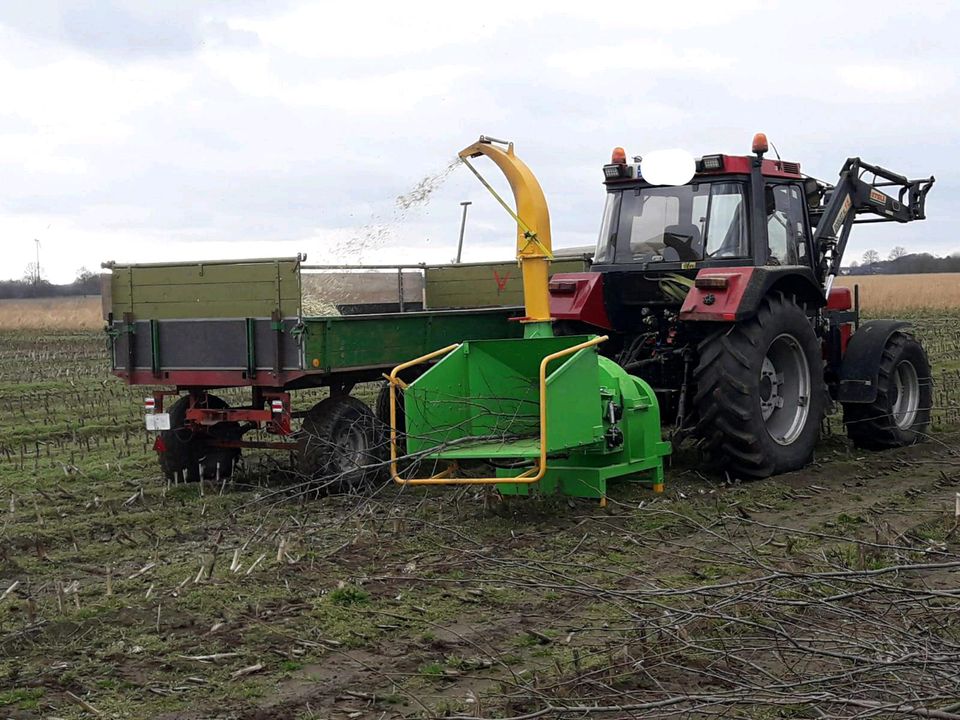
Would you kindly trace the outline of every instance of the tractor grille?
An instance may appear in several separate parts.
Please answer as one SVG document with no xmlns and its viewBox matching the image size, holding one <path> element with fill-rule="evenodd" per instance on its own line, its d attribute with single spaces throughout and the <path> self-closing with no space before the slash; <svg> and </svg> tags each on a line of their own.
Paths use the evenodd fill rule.
<svg viewBox="0 0 960 720">
<path fill-rule="evenodd" d="M 793 174 L 800 174 L 800 167 L 799 163 L 794 162 L 782 161 L 780 164 L 783 172 Z"/>
</svg>

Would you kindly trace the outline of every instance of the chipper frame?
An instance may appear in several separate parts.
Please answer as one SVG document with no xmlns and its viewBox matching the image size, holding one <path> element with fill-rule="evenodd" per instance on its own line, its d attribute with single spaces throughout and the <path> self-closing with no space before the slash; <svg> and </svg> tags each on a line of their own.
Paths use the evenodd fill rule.
<svg viewBox="0 0 960 720">
<path fill-rule="evenodd" d="M 502 494 L 558 493 L 605 500 L 608 480 L 643 472 L 655 491 L 663 490 L 663 457 L 670 452 L 670 444 L 661 440 L 659 407 L 651 386 L 597 353 L 597 346 L 608 338 L 594 335 L 554 336 L 549 310 L 548 267 L 552 256 L 548 207 L 537 178 L 515 154 L 512 144 L 483 137 L 458 155 L 517 222 L 517 255 L 523 278 L 525 310 L 523 339 L 460 342 L 402 364 L 390 372 L 391 474 L 395 482 L 408 485 L 445 484 L 496 485 Z M 518 209 L 514 212 L 476 171 L 469 159 L 483 155 L 491 159 L 508 178 Z M 399 467 L 401 459 L 398 448 L 399 392 L 403 393 L 407 458 L 422 461 L 411 466 L 447 463 L 446 470 L 429 477 L 411 477 Z M 492 477 L 466 477 L 458 474 L 463 465 L 477 460 L 497 468 Z M 399 378 L 402 371 L 441 358 L 408 385 Z"/>
</svg>

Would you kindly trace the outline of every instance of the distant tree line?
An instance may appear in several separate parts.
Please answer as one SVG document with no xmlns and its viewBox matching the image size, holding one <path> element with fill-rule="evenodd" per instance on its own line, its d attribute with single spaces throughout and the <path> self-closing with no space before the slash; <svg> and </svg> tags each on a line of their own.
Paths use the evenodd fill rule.
<svg viewBox="0 0 960 720">
<path fill-rule="evenodd" d="M 56 284 L 49 282 L 37 268 L 33 262 L 25 270 L 23 279 L 0 281 L 0 299 L 12 299 L 88 295 L 100 295 L 100 275 L 85 268 L 80 268 L 73 282 L 64 284 Z"/>
<path fill-rule="evenodd" d="M 882 259 L 880 255 L 876 250 L 870 249 L 863 253 L 862 262 L 854 261 L 843 268 L 843 273 L 853 275 L 886 274 L 915 274 L 960 272 L 960 252 L 956 252 L 950 255 L 941 257 L 928 253 L 907 253 L 904 247 L 898 246 L 891 250 L 886 260 Z"/>
</svg>

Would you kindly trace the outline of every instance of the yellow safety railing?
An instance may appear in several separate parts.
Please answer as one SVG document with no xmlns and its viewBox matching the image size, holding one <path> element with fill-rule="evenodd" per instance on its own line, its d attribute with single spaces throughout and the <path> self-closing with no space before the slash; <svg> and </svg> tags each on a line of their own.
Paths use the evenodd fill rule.
<svg viewBox="0 0 960 720">
<path fill-rule="evenodd" d="M 607 340 L 607 335 L 595 337 L 586 341 L 546 356 L 541 361 L 539 368 L 539 421 L 540 453 L 537 465 L 515 477 L 451 478 L 450 475 L 456 470 L 456 463 L 452 463 L 447 469 L 431 477 L 419 478 L 403 478 L 399 476 L 397 465 L 396 398 L 396 387 L 406 388 L 406 384 L 396 375 L 402 370 L 448 353 L 458 348 L 457 343 L 397 366 L 388 377 L 390 385 L 390 413 L 391 429 L 390 470 L 392 479 L 398 484 L 407 485 L 451 485 L 455 484 L 474 485 L 507 484 L 515 483 L 532 484 L 541 481 L 547 470 L 547 440 L 546 385 L 547 367 L 552 361 L 575 353 L 583 349 L 597 345 Z"/>
</svg>

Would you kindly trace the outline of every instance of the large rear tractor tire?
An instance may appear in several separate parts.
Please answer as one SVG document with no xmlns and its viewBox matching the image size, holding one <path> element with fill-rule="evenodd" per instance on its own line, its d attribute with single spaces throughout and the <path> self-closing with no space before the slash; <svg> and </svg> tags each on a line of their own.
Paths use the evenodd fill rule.
<svg viewBox="0 0 960 720">
<path fill-rule="evenodd" d="M 232 422 L 217 423 L 205 433 L 198 432 L 186 425 L 186 413 L 189 408 L 190 396 L 184 396 L 177 400 L 169 409 L 171 429 L 160 433 L 165 450 L 157 454 L 164 476 L 168 479 L 195 483 L 201 479 L 209 480 L 230 477 L 240 453 L 240 448 L 220 448 L 211 446 L 208 442 L 210 438 L 225 440 L 239 440 L 242 434 L 238 423 Z M 199 403 L 201 407 L 224 409 L 230 406 L 221 399 L 212 395 L 207 395 Z"/>
<path fill-rule="evenodd" d="M 376 483 L 384 477 L 387 447 L 382 425 L 368 406 L 356 398 L 346 395 L 333 395 L 316 404 L 304 418 L 301 430 L 298 470 L 303 479 L 322 481 L 330 491 L 349 492 Z"/>
<path fill-rule="evenodd" d="M 888 340 L 882 353 L 878 372 L 877 397 L 873 403 L 843 403 L 844 419 L 848 436 L 857 447 L 874 450 L 905 446 L 925 440 L 929 424 L 932 401 L 932 382 L 929 361 L 924 348 L 913 336 L 897 331 Z"/>
<path fill-rule="evenodd" d="M 706 339 L 699 345 L 699 363 L 695 371 L 697 420 L 696 434 L 711 460 L 734 476 L 741 478 L 761 478 L 798 469 L 811 461 L 827 399 L 823 376 L 820 344 L 805 310 L 790 297 L 777 294 L 763 299 L 756 315 Z"/>
</svg>

